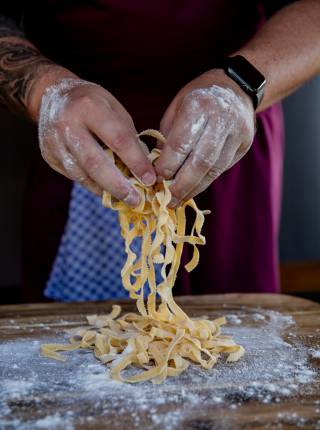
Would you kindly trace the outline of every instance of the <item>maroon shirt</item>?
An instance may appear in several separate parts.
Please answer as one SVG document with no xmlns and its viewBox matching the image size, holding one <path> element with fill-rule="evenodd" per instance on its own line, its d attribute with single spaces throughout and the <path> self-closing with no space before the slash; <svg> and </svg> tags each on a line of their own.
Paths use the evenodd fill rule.
<svg viewBox="0 0 320 430">
<path fill-rule="evenodd" d="M 237 0 L 164 0 L 160 2 L 121 0 L 73 1 L 47 0 L 40 2 L 29 2 L 24 19 L 27 37 L 49 58 L 77 73 L 80 77 L 100 84 L 114 94 L 133 117 L 137 129 L 158 128 L 162 115 L 172 99 L 182 86 L 208 69 L 216 57 L 231 54 L 252 37 L 265 20 L 265 8 L 262 2 L 250 0 L 245 3 Z M 278 238 L 283 150 L 282 121 L 281 109 L 277 104 L 257 116 L 258 130 L 252 147 L 246 156 L 229 171 L 225 173 L 197 198 L 198 207 L 212 210 L 212 215 L 207 217 L 204 230 L 208 244 L 201 248 L 200 264 L 190 275 L 181 270 L 175 293 L 274 292 L 279 290 L 278 273 Z M 70 186 L 65 180 L 49 170 L 37 155 L 29 186 L 26 206 L 23 284 L 30 300 L 40 297 L 54 258 L 66 218 Z M 278 6 L 282 2 L 268 2 L 268 7 Z M 190 251 L 186 248 L 184 256 L 185 262 Z M 35 209 L 39 219 L 34 223 Z"/>
</svg>

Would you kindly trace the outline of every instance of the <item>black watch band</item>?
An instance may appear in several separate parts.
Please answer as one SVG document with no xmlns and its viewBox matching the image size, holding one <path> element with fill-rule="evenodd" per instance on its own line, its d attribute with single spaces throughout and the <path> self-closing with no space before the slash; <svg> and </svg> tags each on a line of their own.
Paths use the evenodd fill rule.
<svg viewBox="0 0 320 430">
<path fill-rule="evenodd" d="M 264 90 L 266 82 L 265 78 L 250 62 L 246 60 L 243 56 L 238 55 L 233 57 L 226 57 L 216 61 L 213 65 L 213 68 L 220 68 L 224 70 L 226 74 L 238 84 L 251 98 L 255 109 L 259 106 L 264 94 Z"/>
</svg>

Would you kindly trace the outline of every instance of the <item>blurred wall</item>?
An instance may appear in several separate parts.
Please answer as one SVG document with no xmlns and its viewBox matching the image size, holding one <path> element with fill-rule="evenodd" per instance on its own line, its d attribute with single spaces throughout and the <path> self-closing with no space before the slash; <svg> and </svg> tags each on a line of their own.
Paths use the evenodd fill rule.
<svg viewBox="0 0 320 430">
<path fill-rule="evenodd" d="M 316 78 L 289 98 L 284 102 L 286 127 L 286 156 L 284 178 L 283 207 L 280 240 L 280 251 L 282 261 L 300 260 L 320 260 L 320 78 Z M 17 120 L 6 112 L 0 110 L 1 153 L 0 160 L 0 200 L 1 204 L 0 219 L 0 286 L 9 286 L 18 284 L 20 265 L 19 257 L 21 238 L 21 213 L 23 189 L 26 179 L 31 147 L 36 142 L 32 138 L 34 131 L 30 125 Z"/>
<path fill-rule="evenodd" d="M 286 127 L 286 144 L 282 214 L 280 241 L 280 253 L 282 261 L 320 260 L 320 77 L 317 77 L 288 98 L 284 103 L 284 107 Z"/>
</svg>

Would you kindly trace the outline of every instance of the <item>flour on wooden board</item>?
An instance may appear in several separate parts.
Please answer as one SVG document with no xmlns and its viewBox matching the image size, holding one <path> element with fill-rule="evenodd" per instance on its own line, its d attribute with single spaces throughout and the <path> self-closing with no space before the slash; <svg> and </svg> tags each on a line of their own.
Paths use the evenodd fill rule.
<svg viewBox="0 0 320 430">
<path fill-rule="evenodd" d="M 38 355 L 39 345 L 45 341 L 57 341 L 57 334 L 62 329 L 55 324 L 51 331 L 45 330 L 40 340 L 27 339 L 1 343 L 0 348 L 0 372 L 1 376 L 0 403 L 0 429 L 30 430 L 43 428 L 71 430 L 80 424 L 88 425 L 98 417 L 113 419 L 115 413 L 119 416 L 129 416 L 131 428 L 147 428 L 151 430 L 161 427 L 167 430 L 179 429 L 195 419 L 201 419 L 205 410 L 217 408 L 228 408 L 231 413 L 219 415 L 220 427 L 237 429 L 237 423 L 232 421 L 232 411 L 239 409 L 246 401 L 255 400 L 262 404 L 279 403 L 285 398 L 300 394 L 316 381 L 316 372 L 309 366 L 309 359 L 317 360 L 319 350 L 306 348 L 297 338 L 292 318 L 273 311 L 255 311 L 244 309 L 233 313 L 224 332 L 231 335 L 246 348 L 246 354 L 242 360 L 231 365 L 221 361 L 210 371 L 193 366 L 179 377 L 169 379 L 161 386 L 155 386 L 148 382 L 133 385 L 116 382 L 110 378 L 108 369 L 94 359 L 91 353 L 81 350 L 68 355 L 68 360 L 64 363 L 46 360 Z M 302 416 L 285 413 L 277 417 L 278 424 L 296 421 L 298 426 L 306 418 Z M 59 412 L 54 407 L 54 398 L 59 404 Z M 314 404 L 315 412 L 320 409 L 320 405 Z M 286 342 L 282 339 L 286 331 Z M 30 410 L 34 419 L 30 420 Z M 114 430 L 118 428 L 114 423 Z"/>
</svg>

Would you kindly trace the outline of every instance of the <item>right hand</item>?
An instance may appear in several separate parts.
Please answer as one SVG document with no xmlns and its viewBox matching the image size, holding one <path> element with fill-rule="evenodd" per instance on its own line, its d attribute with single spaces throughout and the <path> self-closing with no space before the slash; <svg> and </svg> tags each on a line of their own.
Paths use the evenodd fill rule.
<svg viewBox="0 0 320 430">
<path fill-rule="evenodd" d="M 62 78 L 43 92 L 39 114 L 39 137 L 41 153 L 46 162 L 54 169 L 72 180 L 77 181 L 92 191 L 100 195 L 104 189 L 116 198 L 133 207 L 138 205 L 140 201 L 140 195 L 130 182 L 113 164 L 98 142 L 100 141 L 117 154 L 134 176 L 146 185 L 152 185 L 156 179 L 154 168 L 148 159 L 146 151 L 140 143 L 136 136 L 136 131 L 131 117 L 119 102 L 105 89 L 95 84 L 75 78 Z"/>
</svg>

